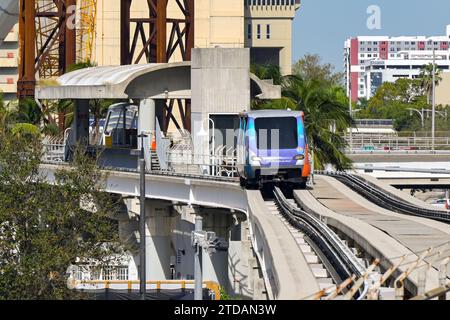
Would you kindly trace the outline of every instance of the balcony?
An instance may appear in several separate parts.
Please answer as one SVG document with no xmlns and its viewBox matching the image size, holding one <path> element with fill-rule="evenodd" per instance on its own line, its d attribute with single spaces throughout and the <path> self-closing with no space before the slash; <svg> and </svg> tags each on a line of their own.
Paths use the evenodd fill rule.
<svg viewBox="0 0 450 320">
<path fill-rule="evenodd" d="M 10 67 L 14 68 L 18 67 L 18 54 L 17 50 L 13 49 L 10 50 L 6 49 L 0 49 L 0 68 Z"/>
</svg>

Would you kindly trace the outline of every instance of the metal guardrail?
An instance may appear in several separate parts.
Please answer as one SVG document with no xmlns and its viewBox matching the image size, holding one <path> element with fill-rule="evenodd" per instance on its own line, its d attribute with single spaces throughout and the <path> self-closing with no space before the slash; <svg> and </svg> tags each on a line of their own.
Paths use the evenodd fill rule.
<svg viewBox="0 0 450 320">
<path fill-rule="evenodd" d="M 65 137 L 54 137 L 46 136 L 43 141 L 43 157 L 42 161 L 48 163 L 60 163 L 64 162 L 65 146 Z"/>
<path fill-rule="evenodd" d="M 435 220 L 446 223 L 450 223 L 450 213 L 443 211 L 419 208 L 383 190 L 362 178 L 342 172 L 331 173 L 329 172 L 319 172 L 321 173 L 335 178 L 349 187 L 367 199 L 384 208 L 398 213 L 421 217 Z"/>
<path fill-rule="evenodd" d="M 176 160 L 172 159 L 169 161 L 168 166 L 161 166 L 161 170 L 146 170 L 146 173 L 150 175 L 169 176 L 196 179 L 230 182 L 238 182 L 237 171 L 236 158 L 229 156 L 218 156 L 214 157 L 206 156 L 196 156 L 192 154 L 190 150 L 183 154 L 181 150 L 174 151 L 179 152 L 179 156 Z M 45 138 L 43 142 L 43 152 L 42 163 L 56 165 L 69 165 L 65 160 L 66 139 L 62 138 Z M 137 171 L 133 169 L 118 168 L 114 167 L 102 166 L 101 169 L 120 172 L 130 172 L 134 173 Z M 194 158 L 198 157 L 208 158 L 210 161 L 201 161 L 198 163 L 193 163 Z M 173 167 L 177 164 L 181 166 L 177 170 Z M 180 170 L 182 166 L 186 170 Z M 193 170 L 188 170 L 188 168 L 193 168 Z M 164 159 L 171 159 L 169 157 Z"/>
<path fill-rule="evenodd" d="M 438 150 L 432 151 L 431 149 L 423 150 L 366 150 L 355 149 L 351 150 L 347 150 L 346 153 L 348 155 L 427 155 L 431 156 L 446 155 L 450 155 L 450 150 Z"/>
<path fill-rule="evenodd" d="M 432 137 L 410 136 L 402 136 L 387 134 L 355 133 L 351 140 L 349 135 L 344 136 L 344 138 L 351 147 L 353 149 L 358 149 L 371 148 L 383 150 L 385 148 L 389 150 L 413 149 L 416 150 L 432 150 Z M 435 147 L 438 149 L 450 149 L 450 136 L 441 137 L 437 136 L 435 138 Z"/>
<path fill-rule="evenodd" d="M 114 289 L 123 290 L 129 290 L 138 289 L 141 281 L 135 280 L 116 280 L 112 281 L 106 280 L 84 280 L 80 281 L 73 279 L 69 283 L 70 287 L 82 290 Z M 182 289 L 193 289 L 195 284 L 193 280 L 164 280 L 160 281 L 147 281 L 146 285 L 152 288 L 152 286 L 157 290 L 172 289 L 175 287 Z M 220 287 L 218 283 L 211 281 L 204 281 L 203 286 L 213 293 L 213 300 L 221 300 Z"/>
<path fill-rule="evenodd" d="M 277 202 L 281 209 L 281 212 L 290 223 L 310 237 L 325 255 L 342 279 L 350 278 L 355 275 L 358 277 L 366 277 L 365 268 L 354 254 L 330 228 L 320 220 L 295 206 L 289 203 L 284 195 L 279 188 L 275 187 L 274 194 Z M 362 285 L 364 286 L 359 295 L 358 300 L 363 299 L 369 290 L 369 285 L 366 279 Z M 356 290 L 352 296 L 356 293 Z"/>
<path fill-rule="evenodd" d="M 352 168 L 356 170 L 375 171 L 396 172 L 422 173 L 437 174 L 446 174 L 450 175 L 450 170 L 444 169 L 428 169 L 410 168 L 404 167 L 402 168 L 398 166 L 378 166 L 364 165 L 360 165 L 354 164 Z"/>
</svg>

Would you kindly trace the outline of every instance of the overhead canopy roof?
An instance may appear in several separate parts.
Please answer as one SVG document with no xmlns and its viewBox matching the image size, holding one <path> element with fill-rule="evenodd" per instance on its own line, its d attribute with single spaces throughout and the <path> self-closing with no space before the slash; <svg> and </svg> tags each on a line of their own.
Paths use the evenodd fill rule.
<svg viewBox="0 0 450 320">
<path fill-rule="evenodd" d="M 98 99 L 155 98 L 190 98 L 190 62 L 177 62 L 179 63 L 156 64 L 142 64 L 134 65 L 94 67 L 79 70 L 68 73 L 54 80 L 40 81 L 36 90 L 36 98 L 41 99 Z"/>
<path fill-rule="evenodd" d="M 47 99 L 51 100 L 68 99 L 141 99 L 145 98 L 160 99 L 191 99 L 191 62 L 178 62 L 176 63 L 127 65 L 121 66 L 107 66 L 87 68 L 71 72 L 53 80 L 39 81 L 35 94 L 37 99 Z M 252 85 L 252 95 L 260 99 L 276 99 L 281 97 L 281 87 L 274 85 L 269 81 L 260 79 L 251 73 L 248 78 Z"/>
</svg>

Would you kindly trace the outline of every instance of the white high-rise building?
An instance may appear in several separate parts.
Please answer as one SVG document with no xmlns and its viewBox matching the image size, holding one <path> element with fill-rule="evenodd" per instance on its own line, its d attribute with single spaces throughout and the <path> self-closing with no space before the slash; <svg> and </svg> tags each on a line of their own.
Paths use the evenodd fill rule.
<svg viewBox="0 0 450 320">
<path fill-rule="evenodd" d="M 351 96 L 353 101 L 363 98 L 370 99 L 375 93 L 378 87 L 384 82 L 394 82 L 400 78 L 406 78 L 413 79 L 419 77 L 421 70 L 424 66 L 433 62 L 433 51 L 435 52 L 436 64 L 444 73 L 450 72 L 450 25 L 448 25 L 446 35 L 429 37 L 421 36 L 404 36 L 398 37 L 376 36 L 361 36 L 349 39 L 345 42 L 344 63 L 344 67 L 346 71 L 346 75 L 347 95 L 351 87 Z"/>
<path fill-rule="evenodd" d="M 19 54 L 18 49 L 19 45 L 18 40 L 18 24 L 16 24 L 10 32 L 8 32 L 4 40 L 0 44 L 0 92 L 2 93 L 4 101 L 6 103 L 16 98 L 17 87 L 18 71 L 18 64 L 19 60 L 18 55 Z"/>
</svg>

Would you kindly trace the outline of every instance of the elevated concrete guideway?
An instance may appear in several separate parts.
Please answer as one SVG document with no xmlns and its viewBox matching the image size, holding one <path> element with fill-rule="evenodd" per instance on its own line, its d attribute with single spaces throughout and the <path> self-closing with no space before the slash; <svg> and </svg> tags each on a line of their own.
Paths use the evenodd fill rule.
<svg viewBox="0 0 450 320">
<path fill-rule="evenodd" d="M 326 219 L 327 223 L 347 236 L 354 241 L 373 257 L 382 259 L 382 264 L 385 269 L 395 264 L 395 259 L 407 254 L 409 261 L 416 259 L 419 253 L 433 247 L 441 251 L 442 258 L 450 254 L 450 247 L 444 245 L 450 243 L 450 225 L 427 219 L 398 214 L 381 208 L 363 198 L 338 181 L 330 177 L 318 176 L 313 190 L 297 191 L 295 195 L 297 200 L 305 207 Z M 427 289 L 431 289 L 439 283 L 434 257 L 426 260 L 435 267 L 428 271 Z M 409 291 L 415 293 L 418 285 L 418 272 L 413 272 L 406 285 Z M 402 266 L 401 271 L 405 271 Z"/>
<path fill-rule="evenodd" d="M 436 210 L 436 208 L 429 204 L 417 198 L 394 187 L 389 183 L 391 181 L 377 179 L 367 174 L 358 173 L 360 174 L 357 174 L 369 182 L 375 185 L 389 193 L 400 198 L 401 199 L 414 205 L 417 207 L 426 209 L 431 210 Z"/>
<path fill-rule="evenodd" d="M 247 214 L 247 199 L 245 193 L 238 183 L 226 182 L 220 182 L 211 180 L 190 178 L 162 175 L 146 175 L 146 198 L 163 200 L 193 205 L 215 208 L 221 208 L 235 210 Z M 132 172 L 106 171 L 107 179 L 104 188 L 105 192 L 122 195 L 138 197 L 140 188 L 140 173 Z M 41 172 L 51 184 L 55 180 L 55 173 L 60 167 L 56 165 L 41 165 Z"/>
<path fill-rule="evenodd" d="M 294 299 L 298 300 L 317 293 L 320 289 L 318 284 L 302 252 L 292 236 L 280 220 L 270 212 L 259 191 L 246 191 L 248 202 L 248 209 L 249 219 L 251 224 L 253 241 L 256 245 L 254 248 L 262 267 L 263 273 L 265 274 L 266 284 L 271 299 Z"/>
<path fill-rule="evenodd" d="M 313 294 L 320 290 L 315 278 L 302 252 L 292 236 L 280 220 L 270 213 L 259 191 L 244 191 L 237 183 L 170 176 L 146 175 L 146 198 L 151 199 L 156 199 L 202 207 L 227 209 L 242 213 L 247 217 L 250 225 L 250 233 L 251 241 L 262 267 L 267 290 L 270 299 L 301 299 Z M 139 174 L 132 172 L 123 172 L 112 171 L 106 172 L 107 178 L 105 185 L 105 191 L 110 193 L 136 197 L 139 196 Z M 54 175 L 59 166 L 55 165 L 41 165 L 41 172 L 49 182 L 54 182 Z"/>
</svg>

